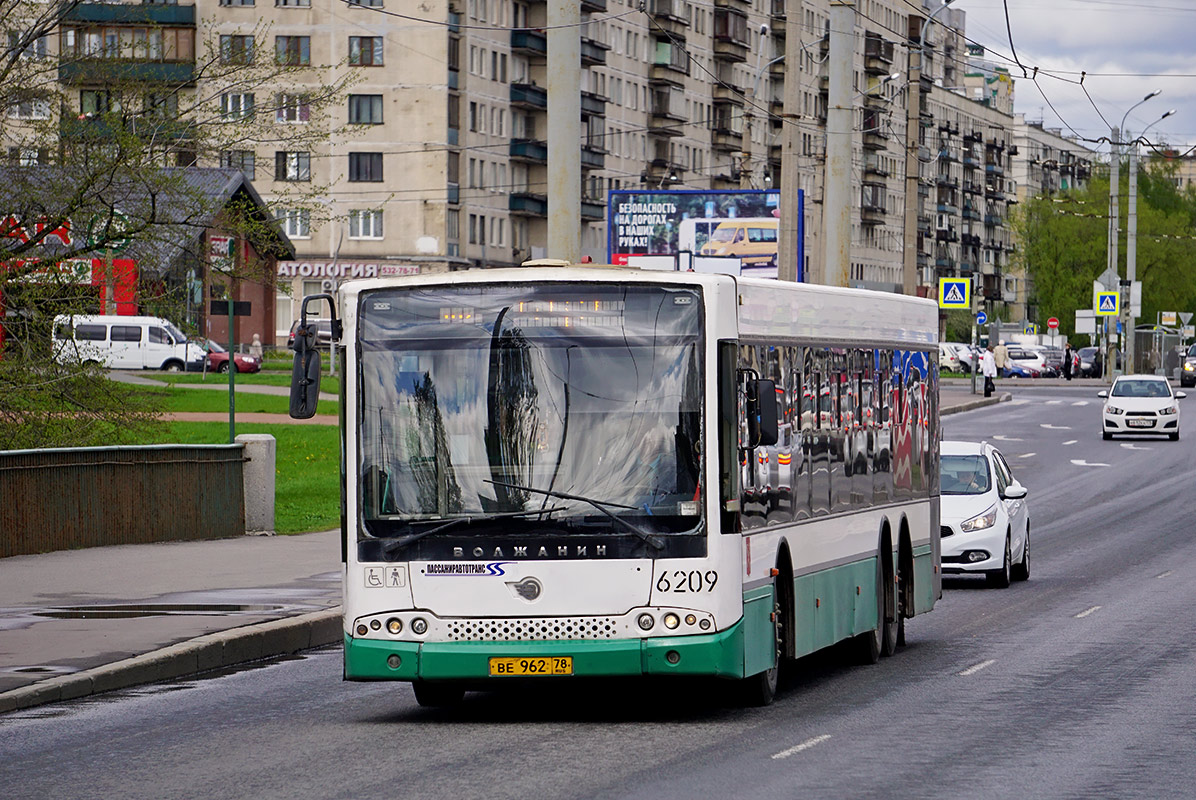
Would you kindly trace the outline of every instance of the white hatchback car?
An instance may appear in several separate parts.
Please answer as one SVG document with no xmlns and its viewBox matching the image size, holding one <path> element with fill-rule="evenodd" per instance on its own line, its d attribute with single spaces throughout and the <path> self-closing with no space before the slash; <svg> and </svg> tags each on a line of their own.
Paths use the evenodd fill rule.
<svg viewBox="0 0 1196 800">
<path fill-rule="evenodd" d="M 944 441 L 941 445 L 940 483 L 941 509 L 941 561 L 943 574 L 985 574 L 990 585 L 1002 588 L 1008 587 L 1011 580 L 1027 580 L 1030 572 L 1030 525 L 1026 489 L 1014 479 L 1007 461 L 997 449 L 986 443 Z"/>
<path fill-rule="evenodd" d="M 1102 412 L 1102 439 L 1109 440 L 1115 435 L 1167 435 L 1173 441 L 1178 440 L 1180 433 L 1180 412 L 1178 400 L 1187 396 L 1183 391 L 1174 392 L 1165 377 L 1152 375 L 1130 375 L 1118 377 L 1109 391 L 1100 391 L 1097 396 L 1106 399 Z"/>
</svg>

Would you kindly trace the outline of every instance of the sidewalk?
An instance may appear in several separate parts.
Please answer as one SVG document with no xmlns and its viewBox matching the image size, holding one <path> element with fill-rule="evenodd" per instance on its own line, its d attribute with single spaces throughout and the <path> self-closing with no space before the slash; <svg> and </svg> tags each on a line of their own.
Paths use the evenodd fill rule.
<svg viewBox="0 0 1196 800">
<path fill-rule="evenodd" d="M 342 641 L 339 530 L 297 535 L 102 547 L 0 559 L 0 713 L 152 682 L 177 678 Z M 993 405 L 1009 395 L 973 396 L 967 386 L 943 386 L 939 395 L 942 415 Z"/>
</svg>

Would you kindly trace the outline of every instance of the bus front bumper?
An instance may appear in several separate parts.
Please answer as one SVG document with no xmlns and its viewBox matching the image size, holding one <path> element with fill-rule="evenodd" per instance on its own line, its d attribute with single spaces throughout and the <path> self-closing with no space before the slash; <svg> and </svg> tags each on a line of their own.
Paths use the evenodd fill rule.
<svg viewBox="0 0 1196 800">
<path fill-rule="evenodd" d="M 344 678 L 353 681 L 396 680 L 464 680 L 501 683 L 512 679 L 490 675 L 489 659 L 493 657 L 571 657 L 574 677 L 604 677 L 662 675 L 681 675 L 744 678 L 743 620 L 728 629 L 714 634 L 611 640 L 436 642 L 395 642 L 345 637 Z"/>
</svg>

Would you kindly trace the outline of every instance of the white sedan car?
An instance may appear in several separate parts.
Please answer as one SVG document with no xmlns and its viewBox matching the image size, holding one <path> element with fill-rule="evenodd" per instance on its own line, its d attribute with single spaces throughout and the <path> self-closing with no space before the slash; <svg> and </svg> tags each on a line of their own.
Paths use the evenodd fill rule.
<svg viewBox="0 0 1196 800">
<path fill-rule="evenodd" d="M 986 443 L 944 441 L 941 445 L 940 485 L 941 505 L 941 561 L 943 574 L 985 574 L 991 586 L 1007 588 L 1012 580 L 1028 580 L 1030 570 L 1029 518 L 1026 489 L 1014 479 L 1007 461 L 997 449 Z"/>
<path fill-rule="evenodd" d="M 1173 441 L 1178 440 L 1180 433 L 1180 412 L 1178 400 L 1187 396 L 1184 392 L 1173 392 L 1169 383 L 1164 377 L 1152 375 L 1128 375 L 1117 378 L 1109 391 L 1100 391 L 1097 396 L 1106 399 L 1102 412 L 1102 438 L 1109 441 L 1115 435 L 1165 434 Z"/>
</svg>

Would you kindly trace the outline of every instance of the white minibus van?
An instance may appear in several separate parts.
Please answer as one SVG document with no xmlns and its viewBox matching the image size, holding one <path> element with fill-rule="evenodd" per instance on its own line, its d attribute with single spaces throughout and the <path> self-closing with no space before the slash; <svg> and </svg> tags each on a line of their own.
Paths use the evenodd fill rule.
<svg viewBox="0 0 1196 800">
<path fill-rule="evenodd" d="M 205 353 L 202 347 L 188 340 L 185 334 L 169 321 L 158 317 L 103 315 L 58 316 L 54 322 L 54 356 L 60 362 L 93 362 L 112 369 L 159 369 L 173 371 L 202 368 Z"/>
</svg>

